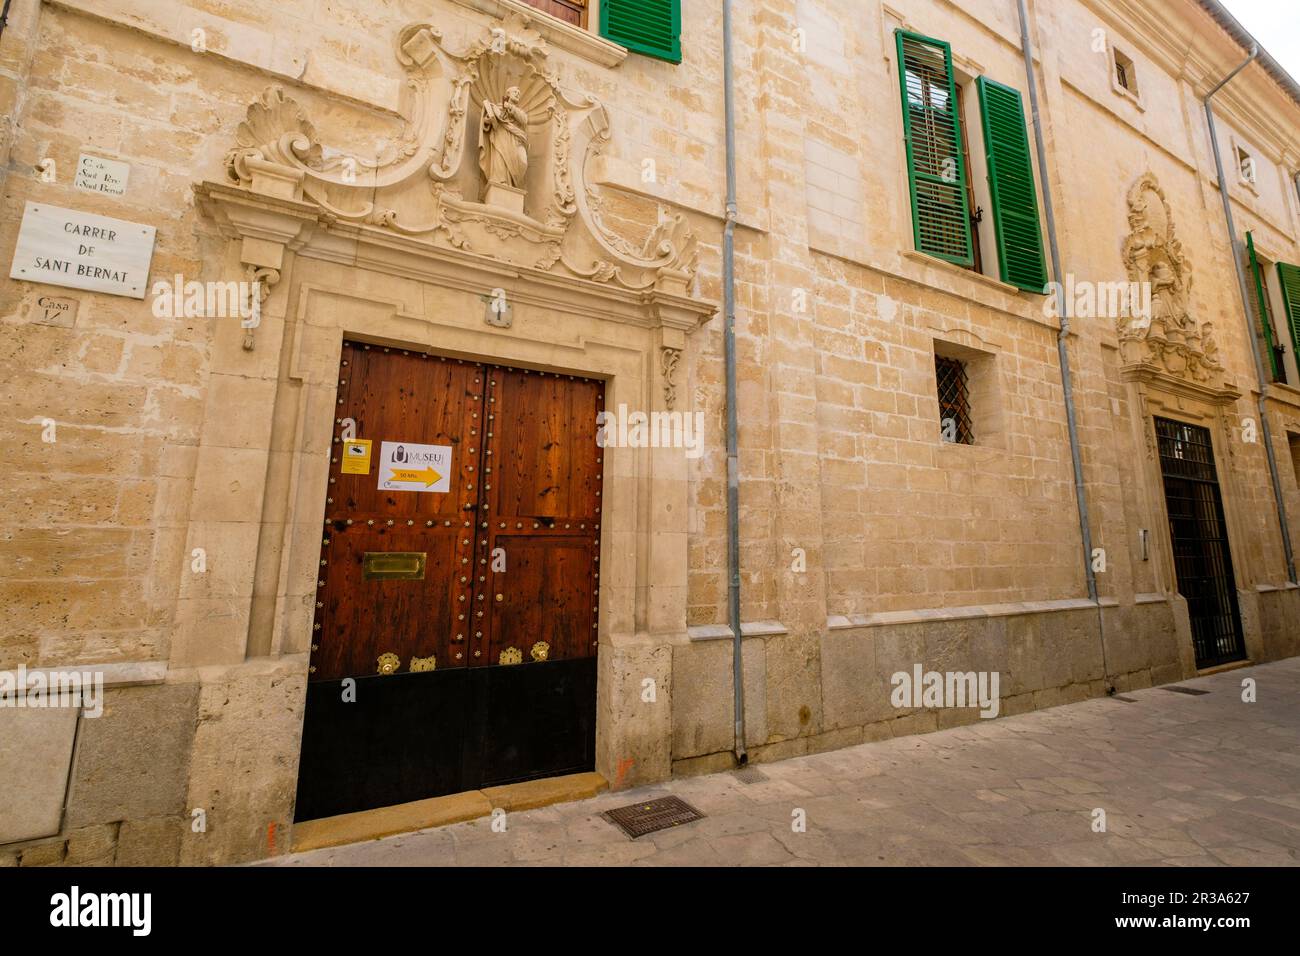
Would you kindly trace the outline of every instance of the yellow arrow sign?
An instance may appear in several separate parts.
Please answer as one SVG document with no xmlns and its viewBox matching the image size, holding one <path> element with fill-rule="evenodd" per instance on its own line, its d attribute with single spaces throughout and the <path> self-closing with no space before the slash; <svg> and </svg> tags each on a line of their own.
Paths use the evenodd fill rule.
<svg viewBox="0 0 1300 956">
<path fill-rule="evenodd" d="M 427 467 L 423 470 L 405 469 L 392 469 L 389 481 L 421 483 L 422 482 L 428 487 L 440 481 L 443 476 L 431 467 Z"/>
</svg>

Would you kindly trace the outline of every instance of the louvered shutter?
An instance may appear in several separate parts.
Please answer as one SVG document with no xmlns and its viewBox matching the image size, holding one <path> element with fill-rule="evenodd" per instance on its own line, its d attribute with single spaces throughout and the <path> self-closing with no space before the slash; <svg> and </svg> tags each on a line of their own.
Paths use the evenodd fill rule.
<svg viewBox="0 0 1300 956">
<path fill-rule="evenodd" d="M 602 0 L 600 7 L 600 35 L 634 51 L 675 63 L 681 63 L 680 33 L 681 29 L 681 0 Z"/>
<path fill-rule="evenodd" d="M 1020 91 L 980 76 L 977 84 L 986 151 L 992 210 L 996 232 L 1001 280 L 1027 291 L 1044 294 L 1047 278 L 1036 191 L 1027 130 Z"/>
<path fill-rule="evenodd" d="M 1292 340 L 1296 355 L 1300 357 L 1300 267 L 1291 264 L 1279 263 L 1277 269 L 1288 319 Z"/>
<path fill-rule="evenodd" d="M 900 30 L 896 31 L 905 140 L 916 250 L 964 266 L 974 264 L 962 143 L 950 46 L 944 42 Z"/>
<path fill-rule="evenodd" d="M 1264 336 L 1269 363 L 1274 381 L 1280 380 L 1281 376 L 1277 351 L 1275 347 L 1275 336 L 1270 322 L 1263 277 L 1253 243 L 1253 233 L 1247 232 L 1246 237 L 1249 262 L 1254 280 L 1257 299 L 1256 306 L 1258 313 L 1258 320 Z"/>
</svg>

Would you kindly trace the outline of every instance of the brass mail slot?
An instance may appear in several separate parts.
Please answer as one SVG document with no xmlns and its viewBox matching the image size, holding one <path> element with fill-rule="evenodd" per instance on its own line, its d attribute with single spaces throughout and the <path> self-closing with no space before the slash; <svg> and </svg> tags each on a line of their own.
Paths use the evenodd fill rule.
<svg viewBox="0 0 1300 956">
<path fill-rule="evenodd" d="M 368 580 L 372 579 L 385 580 L 423 580 L 425 575 L 426 552 L 365 552 L 363 559 L 363 578 Z"/>
</svg>

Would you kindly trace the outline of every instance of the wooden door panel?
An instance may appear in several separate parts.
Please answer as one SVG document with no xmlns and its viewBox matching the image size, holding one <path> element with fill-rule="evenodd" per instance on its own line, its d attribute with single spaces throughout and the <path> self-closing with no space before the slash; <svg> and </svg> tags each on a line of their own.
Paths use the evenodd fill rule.
<svg viewBox="0 0 1300 956">
<path fill-rule="evenodd" d="M 506 532 L 495 535 L 496 546 L 503 548 L 507 557 L 507 571 L 493 575 L 491 643 L 488 653 L 490 663 L 499 662 L 501 653 L 508 647 L 518 648 L 525 663 L 534 659 L 532 650 L 539 641 L 547 644 L 543 659 L 558 660 L 594 656 L 596 639 L 596 590 L 594 586 L 594 542 L 591 536 L 567 537 Z"/>
<path fill-rule="evenodd" d="M 548 661 L 595 656 L 602 454 L 596 443 L 597 415 L 603 408 L 603 383 L 574 377 L 493 367 L 487 373 L 488 436 L 484 461 L 485 505 L 479 516 L 478 567 L 487 570 L 484 595 L 484 628 L 475 630 L 472 666 L 501 664 L 503 651 L 514 647 L 524 664 L 536 663 L 531 652 L 536 643 L 545 642 Z"/>
<path fill-rule="evenodd" d="M 601 478 L 600 449 L 596 446 L 597 415 L 603 408 L 603 383 L 543 373 L 490 369 L 488 399 L 493 428 L 488 447 L 495 479 L 488 495 L 491 513 L 505 519 L 517 517 L 567 519 L 591 522 L 599 520 Z"/>
<path fill-rule="evenodd" d="M 368 475 L 346 475 L 332 467 L 332 497 L 353 520 L 376 518 L 400 520 L 464 519 L 467 504 L 473 505 L 477 486 L 483 367 L 432 356 L 355 345 L 345 348 L 340 390 L 339 418 L 355 420 L 355 438 L 372 440 L 372 465 Z M 452 478 L 448 493 L 380 490 L 379 485 L 379 456 L 384 442 L 449 446 L 452 450 Z"/>
<path fill-rule="evenodd" d="M 478 505 L 484 371 L 479 365 L 374 346 L 344 343 L 330 477 L 313 634 L 312 681 L 322 681 L 379 674 L 381 654 L 395 654 L 401 663 L 391 673 L 408 672 L 418 658 L 417 670 L 465 666 L 474 602 L 474 510 Z M 447 492 L 395 491 L 379 489 L 383 442 L 447 446 L 453 451 Z M 423 578 L 414 581 L 366 576 L 365 554 L 402 553 L 424 556 Z M 342 429 L 350 418 L 354 424 L 352 438 L 371 440 L 371 463 L 366 474 L 342 473 Z"/>
<path fill-rule="evenodd" d="M 463 653 L 463 644 L 455 641 L 455 620 L 469 599 L 459 600 L 468 591 L 460 585 L 463 529 L 440 527 L 420 530 L 360 529 L 355 526 L 332 530 L 325 573 L 324 627 L 316 643 L 320 649 L 313 655 L 314 679 L 323 680 L 379 674 L 379 656 L 394 653 L 401 663 L 388 674 L 409 671 L 415 658 L 422 662 L 417 669 L 463 665 L 465 660 L 455 661 L 455 653 Z M 423 577 L 414 580 L 367 577 L 364 567 L 366 554 L 399 554 L 424 555 Z"/>
</svg>

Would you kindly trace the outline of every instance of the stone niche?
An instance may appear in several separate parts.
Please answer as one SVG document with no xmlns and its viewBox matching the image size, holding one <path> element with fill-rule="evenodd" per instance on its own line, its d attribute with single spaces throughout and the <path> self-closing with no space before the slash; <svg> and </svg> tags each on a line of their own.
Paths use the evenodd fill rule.
<svg viewBox="0 0 1300 956">
<path fill-rule="evenodd" d="M 1177 236 L 1170 203 L 1153 173 L 1146 173 L 1133 184 L 1127 196 L 1129 233 L 1123 242 L 1122 257 L 1131 288 L 1140 292 L 1119 317 L 1117 326 L 1122 362 L 1129 370 L 1140 370 L 1160 376 L 1190 382 L 1215 392 L 1223 387 L 1225 370 L 1220 357 L 1215 324 L 1197 317 L 1192 299 L 1193 268 Z"/>
</svg>

